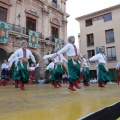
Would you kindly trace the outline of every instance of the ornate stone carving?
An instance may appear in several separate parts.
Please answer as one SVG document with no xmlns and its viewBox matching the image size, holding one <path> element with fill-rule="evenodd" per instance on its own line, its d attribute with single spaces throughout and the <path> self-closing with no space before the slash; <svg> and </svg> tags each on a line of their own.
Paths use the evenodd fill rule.
<svg viewBox="0 0 120 120">
<path fill-rule="evenodd" d="M 60 24 L 58 20 L 54 18 L 52 20 L 51 18 L 51 23 L 56 25 L 59 26 L 60 26 Z"/>
<path fill-rule="evenodd" d="M 43 4 L 42 12 L 49 14 L 49 11 L 48 6 L 44 5 Z"/>
<path fill-rule="evenodd" d="M 39 17 L 39 16 L 36 10 L 34 9 L 26 9 L 25 12 L 33 15 Z"/>
<path fill-rule="evenodd" d="M 2 2 L 6 4 L 11 5 L 10 0 L 0 0 Z"/>
</svg>

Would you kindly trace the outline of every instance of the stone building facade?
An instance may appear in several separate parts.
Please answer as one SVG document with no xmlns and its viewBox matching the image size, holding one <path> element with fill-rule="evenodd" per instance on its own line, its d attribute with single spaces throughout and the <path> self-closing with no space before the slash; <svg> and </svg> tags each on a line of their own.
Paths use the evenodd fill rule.
<svg viewBox="0 0 120 120">
<path fill-rule="evenodd" d="M 19 44 L 22 39 L 29 40 L 28 31 L 31 30 L 35 31 L 38 33 L 39 37 L 38 42 L 38 46 L 35 50 L 35 48 L 29 48 L 32 52 L 38 59 L 46 54 L 51 52 L 53 50 L 55 43 L 55 38 L 57 38 L 61 40 L 64 45 L 66 43 L 67 33 L 67 17 L 69 16 L 66 12 L 66 0 L 0 0 L 0 21 L 2 21 L 8 23 L 9 23 L 10 28 L 9 31 L 9 37 L 8 42 L 9 43 L 5 44 L 0 43 L 0 65 L 7 56 L 9 53 L 13 52 L 17 49 L 19 48 Z M 40 66 L 40 71 L 39 76 L 45 77 L 44 76 L 44 71 L 46 62 L 43 62 Z"/>
</svg>

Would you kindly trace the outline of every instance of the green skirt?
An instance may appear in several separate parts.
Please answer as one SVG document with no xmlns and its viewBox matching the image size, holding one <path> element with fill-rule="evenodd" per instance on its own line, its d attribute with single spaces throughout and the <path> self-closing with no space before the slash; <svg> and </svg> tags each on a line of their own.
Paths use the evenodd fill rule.
<svg viewBox="0 0 120 120">
<path fill-rule="evenodd" d="M 63 73 L 63 69 L 62 65 L 55 65 L 54 70 L 54 82 L 61 82 L 62 77 Z"/>
<path fill-rule="evenodd" d="M 54 69 L 50 71 L 50 77 L 51 81 L 53 81 L 54 83 L 55 79 L 54 74 Z"/>
<path fill-rule="evenodd" d="M 16 80 L 22 80 L 22 82 L 27 83 L 28 83 L 29 77 L 29 71 L 27 69 L 27 63 L 25 62 L 21 63 L 23 64 L 23 68 L 20 63 L 19 61 L 17 64 L 17 68 L 16 66 L 14 70 L 14 75 L 13 79 Z"/>
<path fill-rule="evenodd" d="M 107 72 L 105 68 L 104 65 L 99 64 L 98 67 L 99 72 L 99 76 L 100 82 L 109 82 L 110 81 L 110 77 L 109 72 L 108 70 Z"/>
<path fill-rule="evenodd" d="M 83 68 L 82 72 L 84 77 L 84 82 L 89 82 L 90 80 L 90 72 L 89 68 Z"/>
<path fill-rule="evenodd" d="M 78 61 L 79 60 L 74 60 L 77 64 L 78 65 L 74 65 L 72 60 L 68 60 L 68 69 L 69 79 L 69 83 L 72 84 L 73 84 L 74 81 L 80 79 L 80 65 Z"/>
</svg>

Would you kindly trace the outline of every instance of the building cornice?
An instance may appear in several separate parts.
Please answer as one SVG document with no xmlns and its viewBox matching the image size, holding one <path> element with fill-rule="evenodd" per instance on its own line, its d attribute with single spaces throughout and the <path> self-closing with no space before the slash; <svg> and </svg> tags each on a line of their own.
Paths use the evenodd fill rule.
<svg viewBox="0 0 120 120">
<path fill-rule="evenodd" d="M 77 21 L 88 18 L 93 17 L 99 14 L 104 14 L 102 13 L 113 11 L 111 10 L 119 9 L 120 8 L 120 4 L 107 8 L 103 9 L 92 13 L 85 15 L 75 18 Z"/>
<path fill-rule="evenodd" d="M 7 5 L 11 6 L 10 0 L 0 0 L 0 2 L 1 2 Z"/>
</svg>

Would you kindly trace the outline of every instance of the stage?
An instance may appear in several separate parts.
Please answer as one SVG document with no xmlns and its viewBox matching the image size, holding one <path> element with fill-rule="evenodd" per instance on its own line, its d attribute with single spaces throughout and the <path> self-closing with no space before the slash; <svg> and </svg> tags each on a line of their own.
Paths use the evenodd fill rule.
<svg viewBox="0 0 120 120">
<path fill-rule="evenodd" d="M 120 101 L 120 88 L 117 84 L 107 85 L 106 88 L 100 88 L 96 85 L 98 84 L 93 84 L 92 83 L 90 87 L 85 87 L 81 84 L 82 89 L 78 90 L 75 92 L 73 92 L 67 89 L 68 85 L 69 84 L 64 84 L 62 88 L 53 88 L 50 84 L 46 84 L 38 85 L 40 84 L 36 84 L 32 85 L 25 85 L 26 90 L 22 92 L 19 88 L 15 89 L 13 85 L 4 86 L 0 86 L 0 93 L 1 97 L 0 98 L 0 120 L 76 120 L 88 115 L 89 114 L 96 111 L 106 107 Z"/>
</svg>

